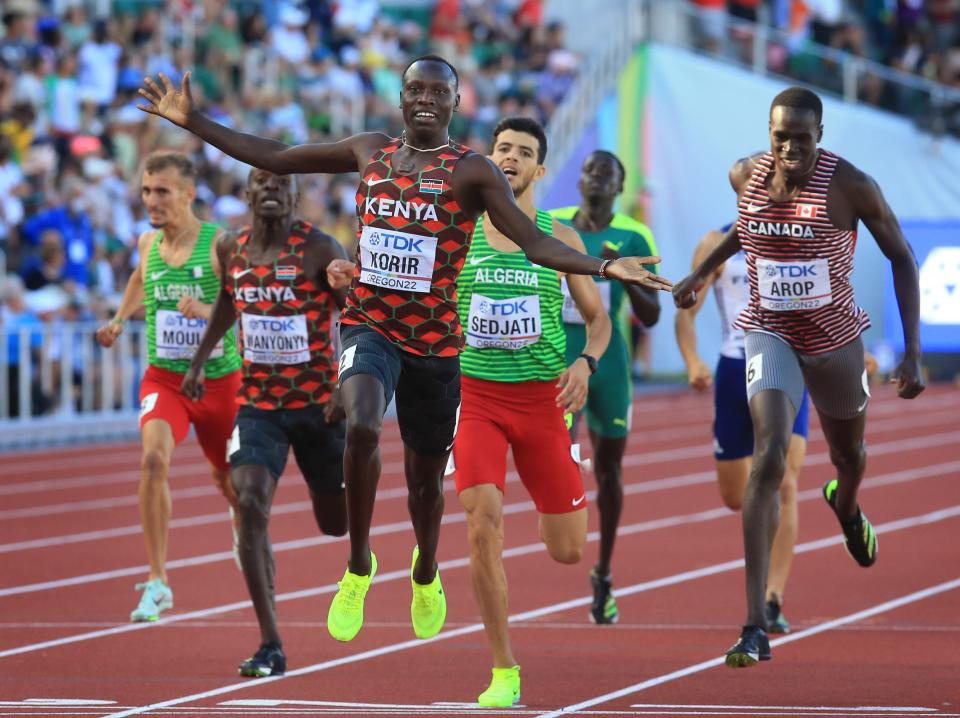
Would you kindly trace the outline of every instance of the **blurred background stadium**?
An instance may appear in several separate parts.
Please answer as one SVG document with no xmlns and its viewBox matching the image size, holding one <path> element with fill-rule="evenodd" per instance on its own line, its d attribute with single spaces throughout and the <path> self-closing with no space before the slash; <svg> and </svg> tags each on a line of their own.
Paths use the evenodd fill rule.
<svg viewBox="0 0 960 718">
<path fill-rule="evenodd" d="M 736 207 L 725 176 L 734 159 L 765 148 L 768 102 L 786 84 L 809 84 L 825 98 L 824 144 L 875 176 L 901 221 L 921 265 L 924 360 L 933 377 L 954 380 L 960 365 L 960 0 L 303 0 L 0 0 L 0 448 L 134 435 L 137 391 L 146 358 L 139 325 L 133 323 L 110 353 L 95 345 L 92 331 L 113 312 L 136 260 L 136 237 L 147 228 L 138 200 L 141 158 L 156 148 L 174 148 L 191 154 L 201 170 L 197 214 L 232 229 L 248 221 L 243 187 L 248 169 L 185 132 L 136 110 L 136 91 L 144 77 L 162 71 L 176 79 L 192 68 L 195 94 L 206 113 L 234 127 L 293 143 L 334 140 L 359 131 L 399 132 L 397 105 L 402 70 L 411 58 L 429 51 L 442 54 L 460 70 L 462 105 L 451 129 L 454 138 L 484 153 L 492 127 L 501 116 L 527 114 L 548 124 L 550 151 L 539 203 L 545 208 L 578 203 L 576 181 L 582 159 L 595 147 L 616 151 L 628 170 L 619 208 L 652 227 L 663 258 L 662 273 L 676 281 L 687 273 L 693 248 L 705 231 L 731 221 Z M 871 313 L 874 326 L 864 337 L 885 370 L 892 367 L 902 343 L 889 266 L 863 229 L 855 278 L 858 301 Z M 351 248 L 355 232 L 355 175 L 304 177 L 300 213 Z M 638 365 L 639 378 L 680 379 L 683 366 L 673 338 L 673 309 L 665 295 L 662 319 L 649 336 L 649 366 Z M 698 319 L 705 357 L 719 343 L 719 327 L 709 307 Z"/>
</svg>

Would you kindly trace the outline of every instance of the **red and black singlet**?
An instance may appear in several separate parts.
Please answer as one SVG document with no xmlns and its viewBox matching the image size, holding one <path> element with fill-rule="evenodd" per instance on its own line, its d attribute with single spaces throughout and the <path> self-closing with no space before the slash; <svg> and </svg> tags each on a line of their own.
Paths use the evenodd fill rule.
<svg viewBox="0 0 960 718">
<path fill-rule="evenodd" d="M 230 261 L 224 276 L 227 290 L 231 293 L 240 318 L 243 380 L 237 402 L 263 409 L 295 409 L 325 403 L 334 389 L 337 378 L 337 367 L 331 342 L 331 318 L 336 307 L 332 295 L 303 274 L 305 240 L 314 228 L 308 222 L 296 221 L 287 242 L 273 263 L 261 265 L 251 263 L 248 254 L 249 229 L 237 239 L 237 251 Z"/>
<path fill-rule="evenodd" d="M 463 344 L 461 324 L 457 311 L 456 282 L 466 257 L 475 222 L 461 209 L 453 196 L 452 177 L 456 162 L 471 150 L 454 142 L 445 148 L 419 173 L 406 176 L 395 175 L 391 163 L 392 156 L 403 144 L 396 139 L 375 154 L 365 169 L 356 197 L 359 223 L 359 243 L 354 278 L 341 319 L 342 323 L 368 325 L 397 343 L 404 351 L 423 356 L 457 356 Z"/>
</svg>

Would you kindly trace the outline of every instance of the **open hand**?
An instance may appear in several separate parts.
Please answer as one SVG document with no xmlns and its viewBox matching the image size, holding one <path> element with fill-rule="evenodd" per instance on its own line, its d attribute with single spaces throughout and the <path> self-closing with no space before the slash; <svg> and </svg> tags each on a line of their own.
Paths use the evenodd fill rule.
<svg viewBox="0 0 960 718">
<path fill-rule="evenodd" d="M 578 413 L 586 403 L 590 374 L 589 366 L 585 359 L 578 358 L 560 375 L 556 386 L 561 389 L 556 399 L 557 405 L 566 413 Z"/>
<path fill-rule="evenodd" d="M 190 71 L 184 74 L 180 89 L 176 88 L 168 77 L 162 72 L 158 74 L 161 85 L 149 77 L 144 79 L 144 87 L 139 88 L 138 93 L 146 100 L 148 104 L 138 104 L 137 108 L 148 113 L 164 118 L 182 127 L 186 125 L 189 116 L 194 108 L 190 86 Z"/>
<path fill-rule="evenodd" d="M 663 291 L 670 291 L 673 285 L 670 280 L 655 274 L 645 269 L 643 265 L 657 264 L 661 261 L 659 257 L 621 257 L 608 264 L 604 273 L 611 279 L 615 279 L 626 283 Z"/>
</svg>

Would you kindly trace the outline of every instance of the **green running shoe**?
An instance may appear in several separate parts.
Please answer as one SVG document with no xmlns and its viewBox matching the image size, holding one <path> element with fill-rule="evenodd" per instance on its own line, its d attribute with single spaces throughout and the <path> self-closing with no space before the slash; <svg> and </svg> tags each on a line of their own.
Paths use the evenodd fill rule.
<svg viewBox="0 0 960 718">
<path fill-rule="evenodd" d="M 346 642 L 351 641 L 360 630 L 363 624 L 363 611 L 365 598 L 378 567 L 376 555 L 370 551 L 371 569 L 370 574 L 366 576 L 361 576 L 351 573 L 348 566 L 342 579 L 338 584 L 339 588 L 329 608 L 327 622 L 329 634 L 336 640 Z"/>
<path fill-rule="evenodd" d="M 514 666 L 509 668 L 492 668 L 492 681 L 489 686 L 478 698 L 478 705 L 485 707 L 510 707 L 518 703 L 520 699 L 520 666 Z"/>
<path fill-rule="evenodd" d="M 619 619 L 619 614 L 615 598 L 612 591 L 612 581 L 610 576 L 601 577 L 592 569 L 590 577 L 593 591 L 593 599 L 589 615 L 591 622 L 600 625 L 617 623 Z"/>
<path fill-rule="evenodd" d="M 411 581 L 413 595 L 411 605 L 411 618 L 415 634 L 418 638 L 425 639 L 435 636 L 443 627 L 445 621 L 447 608 L 445 595 L 443 589 L 438 568 L 433 579 L 430 584 L 422 585 L 413 580 L 413 572 L 419 556 L 419 547 L 415 545 L 411 567 Z"/>
<path fill-rule="evenodd" d="M 135 584 L 135 590 L 143 592 L 139 604 L 131 613 L 130 622 L 154 622 L 159 619 L 159 615 L 162 611 L 173 608 L 173 593 L 168 585 L 158 578 L 144 583 Z"/>
<path fill-rule="evenodd" d="M 856 515 L 847 519 L 839 519 L 844 536 L 844 545 L 849 555 L 862 567 L 870 567 L 876 562 L 878 551 L 878 540 L 875 532 L 870 522 L 858 506 Z M 832 479 L 823 486 L 823 496 L 836 515 L 836 494 L 838 486 L 838 479 Z"/>
</svg>

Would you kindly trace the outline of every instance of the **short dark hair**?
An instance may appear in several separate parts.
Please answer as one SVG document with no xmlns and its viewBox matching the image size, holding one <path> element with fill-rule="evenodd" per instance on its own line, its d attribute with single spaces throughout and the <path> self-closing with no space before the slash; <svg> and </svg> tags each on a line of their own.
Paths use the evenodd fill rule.
<svg viewBox="0 0 960 718">
<path fill-rule="evenodd" d="M 780 93 L 773 99 L 770 109 L 771 114 L 775 107 L 788 107 L 809 110 L 815 113 L 818 125 L 822 120 L 823 109 L 821 99 L 816 93 L 806 88 L 794 86 L 788 88 Z"/>
<path fill-rule="evenodd" d="M 626 170 L 621 160 L 613 153 L 606 150 L 598 149 L 590 153 L 587 157 L 599 156 L 605 157 L 613 161 L 619 169 L 621 173 L 621 180 L 626 181 Z"/>
<path fill-rule="evenodd" d="M 520 116 L 512 116 L 503 119 L 496 125 L 492 133 L 492 142 L 495 146 L 498 136 L 503 132 L 509 130 L 528 134 L 536 138 L 538 142 L 538 164 L 543 164 L 547 153 L 547 139 L 545 131 L 541 123 L 531 118 Z"/>
<path fill-rule="evenodd" d="M 175 168 L 180 176 L 192 183 L 195 183 L 197 174 L 195 166 L 192 160 L 184 153 L 175 151 L 156 151 L 149 155 L 144 164 L 144 171 L 151 174 L 160 172 L 170 167 Z"/>
<path fill-rule="evenodd" d="M 441 56 L 434 54 L 426 54 L 418 57 L 412 60 L 406 67 L 403 72 L 402 77 L 404 78 L 412 66 L 421 61 L 428 62 L 433 62 L 442 64 L 448 67 L 453 74 L 455 79 L 455 87 L 459 88 L 459 75 L 456 69 L 451 63 Z"/>
</svg>

